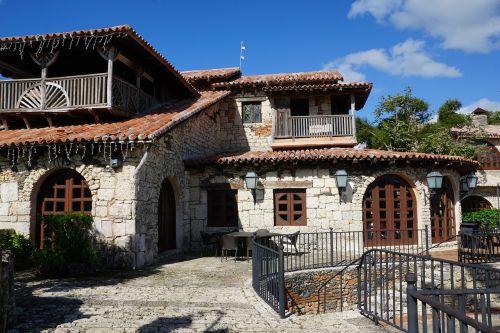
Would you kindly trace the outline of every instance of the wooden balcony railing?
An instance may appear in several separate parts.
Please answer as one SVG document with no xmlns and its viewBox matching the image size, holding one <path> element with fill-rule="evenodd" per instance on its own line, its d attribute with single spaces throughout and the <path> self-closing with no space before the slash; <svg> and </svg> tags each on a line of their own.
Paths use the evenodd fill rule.
<svg viewBox="0 0 500 333">
<path fill-rule="evenodd" d="M 155 98 L 127 82 L 114 75 L 112 79 L 111 100 L 108 100 L 108 73 L 103 73 L 85 75 L 40 79 L 0 80 L 0 112 L 61 111 L 83 108 L 116 107 L 128 113 L 140 112 L 156 104 Z"/>
<path fill-rule="evenodd" d="M 319 137 L 352 136 L 354 135 L 354 117 L 351 115 L 329 115 L 307 116 L 289 116 L 285 112 L 281 113 L 278 113 L 277 122 L 275 129 L 275 138 L 296 138 Z"/>
</svg>

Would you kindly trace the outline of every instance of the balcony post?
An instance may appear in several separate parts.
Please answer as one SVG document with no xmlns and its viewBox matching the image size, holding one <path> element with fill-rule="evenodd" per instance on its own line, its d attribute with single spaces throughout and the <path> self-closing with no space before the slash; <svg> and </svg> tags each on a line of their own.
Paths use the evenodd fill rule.
<svg viewBox="0 0 500 333">
<path fill-rule="evenodd" d="M 350 96 L 351 107 L 350 108 L 350 112 L 352 124 L 352 133 L 353 137 L 356 137 L 356 131 L 355 112 L 355 96 L 356 95 L 352 94 Z"/>
<path fill-rule="evenodd" d="M 112 88 L 113 65 L 115 58 L 116 60 L 117 55 L 116 48 L 112 46 L 113 47 L 110 47 L 107 53 L 108 68 L 107 73 L 107 106 L 110 107 L 112 106 L 112 94 L 113 86 Z"/>
</svg>

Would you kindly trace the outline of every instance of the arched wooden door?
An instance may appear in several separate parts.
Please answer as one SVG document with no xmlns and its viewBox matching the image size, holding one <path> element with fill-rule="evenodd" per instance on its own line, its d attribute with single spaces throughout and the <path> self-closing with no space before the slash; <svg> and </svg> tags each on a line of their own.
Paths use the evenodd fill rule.
<svg viewBox="0 0 500 333">
<path fill-rule="evenodd" d="M 432 243 L 438 243 L 452 240 L 456 234 L 455 231 L 455 216 L 454 195 L 452 186 L 449 180 L 445 176 L 443 179 L 443 188 L 436 194 L 435 194 L 431 200 L 431 227 Z"/>
<path fill-rule="evenodd" d="M 369 186 L 364 195 L 363 202 L 363 217 L 364 239 L 365 245 L 370 246 L 375 246 L 401 244 L 415 244 L 418 240 L 416 230 L 417 226 L 416 203 L 415 196 L 410 186 L 406 181 L 399 177 L 394 175 L 385 175 L 378 178 Z"/>
<path fill-rule="evenodd" d="M 461 201 L 461 203 L 462 213 L 475 212 L 480 211 L 486 209 L 491 209 L 492 207 L 491 203 L 489 201 L 482 197 L 478 196 L 469 196 L 465 198 Z"/>
<path fill-rule="evenodd" d="M 161 252 L 176 248 L 176 213 L 175 196 L 173 188 L 169 180 L 165 179 L 162 184 L 158 205 L 158 251 Z"/>
<path fill-rule="evenodd" d="M 92 209 L 92 197 L 91 192 L 84 178 L 78 173 L 71 169 L 63 169 L 55 173 L 45 180 L 38 193 L 37 206 L 37 216 L 42 217 L 48 215 L 56 215 L 74 212 L 82 212 L 90 214 Z M 42 245 L 41 239 L 43 235 L 41 231 L 41 219 L 37 219 L 35 234 L 35 243 L 38 248 Z"/>
</svg>

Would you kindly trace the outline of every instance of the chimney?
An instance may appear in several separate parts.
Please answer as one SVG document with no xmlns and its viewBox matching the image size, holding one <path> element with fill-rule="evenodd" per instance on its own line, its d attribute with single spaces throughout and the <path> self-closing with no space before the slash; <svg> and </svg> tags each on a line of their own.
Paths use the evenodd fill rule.
<svg viewBox="0 0 500 333">
<path fill-rule="evenodd" d="M 488 125 L 488 121 L 487 116 L 488 111 L 478 107 L 472 113 L 472 122 L 474 126 L 482 127 Z"/>
</svg>

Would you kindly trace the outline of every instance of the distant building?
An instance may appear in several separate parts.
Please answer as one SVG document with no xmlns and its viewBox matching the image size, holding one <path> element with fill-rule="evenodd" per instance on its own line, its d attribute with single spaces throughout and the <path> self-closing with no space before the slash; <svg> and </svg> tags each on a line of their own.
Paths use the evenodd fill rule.
<svg viewBox="0 0 500 333">
<path fill-rule="evenodd" d="M 373 85 L 367 82 L 345 82 L 338 71 L 243 76 L 238 68 L 229 68 L 179 72 L 129 25 L 110 28 L 18 37 L 0 38 L 0 74 L 10 79 L 0 81 L 0 118 L 3 128 L 0 134 L 0 228 L 11 228 L 30 235 L 35 245 L 41 242 L 41 223 L 44 215 L 78 211 L 93 215 L 98 251 L 110 266 L 139 267 L 152 262 L 159 252 L 174 249 L 192 249 L 200 246 L 200 231 L 240 229 L 252 231 L 264 228 L 280 232 L 320 230 L 366 230 L 367 243 L 384 244 L 396 241 L 412 244 L 423 241 L 415 231 L 429 226 L 433 243 L 451 240 L 460 221 L 459 179 L 478 167 L 476 162 L 461 157 L 352 148 L 356 145 L 355 113 L 364 106 Z M 434 169 L 444 174 L 443 187 L 432 200 L 425 176 Z M 257 187 L 250 190 L 245 184 L 247 174 L 256 173 Z M 341 189 L 335 177 L 347 174 L 347 185 Z"/>
</svg>

